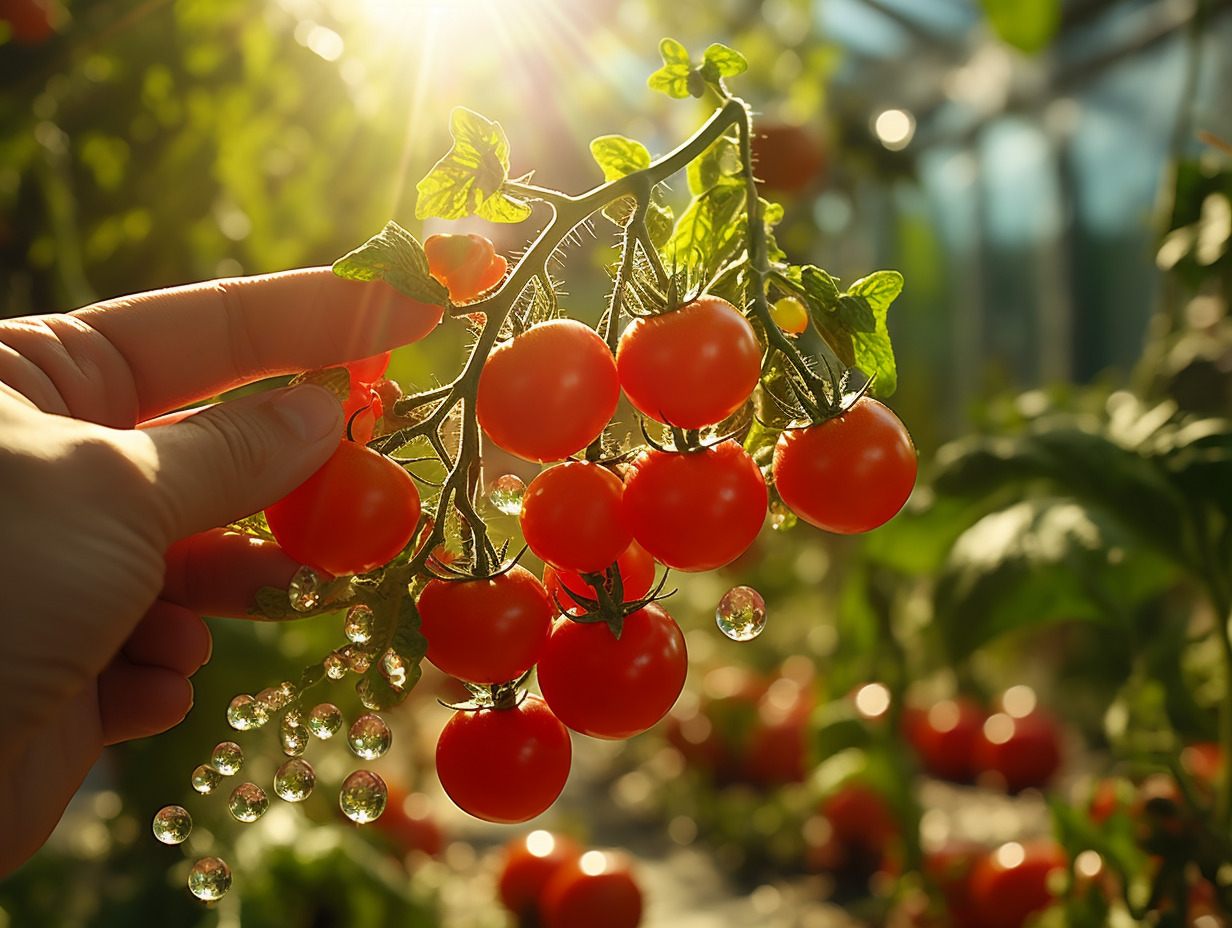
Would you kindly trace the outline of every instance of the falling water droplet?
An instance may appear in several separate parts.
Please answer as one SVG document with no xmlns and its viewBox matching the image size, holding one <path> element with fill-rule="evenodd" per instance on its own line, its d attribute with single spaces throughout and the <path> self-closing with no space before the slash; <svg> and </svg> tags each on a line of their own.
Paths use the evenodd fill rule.
<svg viewBox="0 0 1232 928">
<path fill-rule="evenodd" d="M 199 793 L 209 794 L 222 782 L 222 775 L 210 765 L 202 764 L 193 771 L 191 779 L 193 788 Z"/>
<path fill-rule="evenodd" d="M 305 800 L 313 791 L 316 781 L 314 769 L 307 761 L 297 757 L 293 757 L 282 764 L 275 773 L 273 783 L 276 794 L 286 802 L 299 802 Z"/>
<path fill-rule="evenodd" d="M 381 672 L 386 677 L 393 688 L 400 690 L 406 686 L 408 676 L 405 661 L 394 649 L 389 649 L 384 652 L 381 661 Z"/>
<path fill-rule="evenodd" d="M 516 516 L 520 513 L 526 488 L 525 483 L 515 475 L 507 474 L 493 480 L 489 487 L 488 499 L 500 512 L 506 515 Z"/>
<path fill-rule="evenodd" d="M 231 887 L 232 878 L 230 869 L 223 859 L 215 857 L 207 857 L 199 860 L 194 864 L 189 872 L 187 884 L 193 895 L 204 901 L 215 901 L 224 896 Z"/>
<path fill-rule="evenodd" d="M 323 581 L 320 575 L 310 567 L 301 566 L 292 577 L 288 587 L 288 596 L 291 607 L 295 610 L 301 612 L 311 611 L 321 605 Z"/>
<path fill-rule="evenodd" d="M 154 815 L 152 825 L 153 833 L 160 842 L 170 845 L 177 845 L 186 840 L 192 830 L 192 819 L 187 810 L 178 805 L 167 805 Z"/>
<path fill-rule="evenodd" d="M 280 724 L 279 737 L 280 747 L 284 754 L 293 757 L 302 755 L 306 750 L 311 737 L 306 726 L 298 725 L 288 725 L 285 720 Z"/>
<path fill-rule="evenodd" d="M 786 505 L 776 498 L 769 503 L 769 513 L 771 528 L 777 531 L 786 531 L 797 525 L 798 517 Z"/>
<path fill-rule="evenodd" d="M 385 721 L 380 716 L 370 713 L 362 716 L 353 723 L 348 732 L 348 743 L 352 751 L 359 757 L 366 760 L 374 760 L 385 754 L 392 743 L 392 733 Z"/>
<path fill-rule="evenodd" d="M 251 782 L 245 782 L 236 787 L 229 798 L 228 807 L 233 817 L 242 822 L 249 823 L 256 821 L 267 811 L 269 804 L 268 796 L 262 788 Z"/>
<path fill-rule="evenodd" d="M 351 607 L 347 612 L 344 624 L 344 634 L 350 642 L 357 644 L 365 644 L 373 637 L 374 613 L 368 605 L 358 604 Z"/>
<path fill-rule="evenodd" d="M 322 664 L 327 677 L 333 680 L 338 680 L 343 678 L 348 671 L 347 662 L 340 652 L 335 651 L 327 655 L 323 660 Z"/>
<path fill-rule="evenodd" d="M 232 728 L 241 731 L 259 728 L 267 722 L 269 717 L 269 712 L 265 705 L 249 694 L 240 694 L 233 698 L 227 708 L 227 721 Z"/>
<path fill-rule="evenodd" d="M 749 641 L 756 637 L 764 630 L 766 622 L 766 606 L 763 597 L 755 590 L 746 586 L 737 586 L 728 591 L 722 598 L 716 610 L 716 623 L 725 636 L 736 641 Z"/>
<path fill-rule="evenodd" d="M 310 712 L 307 721 L 307 726 L 312 733 L 322 740 L 328 740 L 341 729 L 344 719 L 341 710 L 335 705 L 331 703 L 321 703 L 313 708 Z"/>
<path fill-rule="evenodd" d="M 341 785 L 339 796 L 339 805 L 345 815 L 354 822 L 361 824 L 373 821 L 381 815 L 384 810 L 387 799 L 387 788 L 381 777 L 372 771 L 364 770 L 357 770 L 348 775 Z"/>
<path fill-rule="evenodd" d="M 241 768 L 244 761 L 244 757 L 241 747 L 234 741 L 224 741 L 217 744 L 212 753 L 210 766 L 219 773 L 225 776 L 235 775 Z"/>
</svg>

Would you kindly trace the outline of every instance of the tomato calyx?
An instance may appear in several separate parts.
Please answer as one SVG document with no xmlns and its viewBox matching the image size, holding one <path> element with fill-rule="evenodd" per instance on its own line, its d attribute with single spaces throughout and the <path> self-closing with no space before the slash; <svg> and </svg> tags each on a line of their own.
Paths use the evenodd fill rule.
<svg viewBox="0 0 1232 928">
<path fill-rule="evenodd" d="M 562 586 L 563 594 L 582 610 L 579 614 L 563 604 L 558 596 L 552 595 L 554 604 L 562 615 L 572 621 L 584 624 L 605 623 L 616 639 L 620 639 L 625 618 L 650 604 L 667 598 L 676 593 L 675 589 L 663 593 L 670 571 L 665 571 L 663 576 L 651 591 L 644 597 L 626 602 L 623 598 L 623 583 L 618 565 L 614 563 L 603 572 L 583 573 L 578 574 L 596 593 L 596 598 L 590 598 Z"/>
<path fill-rule="evenodd" d="M 671 440 L 667 442 L 653 438 L 648 432 L 646 419 L 639 416 L 639 427 L 646 444 L 658 451 L 665 453 L 697 453 L 705 451 L 730 439 L 738 439 L 743 432 L 743 423 L 737 421 L 732 429 L 718 434 L 711 429 L 683 429 L 669 424 Z M 707 433 L 704 439 L 702 433 Z"/>
<path fill-rule="evenodd" d="M 475 712 L 490 709 L 506 710 L 516 708 L 524 702 L 528 694 L 527 684 L 534 670 L 530 670 L 514 681 L 492 685 L 474 684 L 460 680 L 471 695 L 471 699 L 456 703 L 452 703 L 437 699 L 442 706 L 457 711 Z"/>
<path fill-rule="evenodd" d="M 434 551 L 429 554 L 423 569 L 435 579 L 446 582 L 467 582 L 479 580 L 489 580 L 507 573 L 515 567 L 528 549 L 524 545 L 513 558 L 507 559 L 509 541 L 505 540 L 500 548 L 493 551 L 495 566 L 487 570 L 481 569 L 477 564 L 466 562 L 446 562 Z"/>
</svg>

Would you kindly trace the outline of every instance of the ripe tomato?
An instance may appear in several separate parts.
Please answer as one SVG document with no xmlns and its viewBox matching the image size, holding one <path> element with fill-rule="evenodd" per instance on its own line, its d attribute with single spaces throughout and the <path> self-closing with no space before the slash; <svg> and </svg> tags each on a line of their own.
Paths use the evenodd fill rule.
<svg viewBox="0 0 1232 928">
<path fill-rule="evenodd" d="M 431 275 L 448 288 L 451 302 L 458 304 L 472 300 L 498 284 L 507 270 L 507 261 L 502 255 L 496 254 L 493 242 L 477 234 L 442 234 L 430 235 L 423 243 Z"/>
<path fill-rule="evenodd" d="M 348 396 L 343 402 L 343 410 L 350 440 L 362 444 L 371 441 L 375 433 L 376 422 L 382 417 L 384 410 L 382 398 L 373 386 L 358 381 L 352 376 Z"/>
<path fill-rule="evenodd" d="M 370 357 L 347 362 L 343 365 L 349 372 L 352 388 L 357 384 L 374 384 L 386 371 L 391 359 L 391 352 L 387 351 Z"/>
<path fill-rule="evenodd" d="M 901 509 L 913 489 L 917 471 L 917 452 L 903 424 L 888 407 L 866 395 L 837 417 L 809 427 L 784 431 L 775 446 L 772 468 L 775 485 L 784 503 L 800 518 L 821 529 L 842 535 L 868 531 L 886 522 Z"/>
<path fill-rule="evenodd" d="M 436 745 L 435 760 L 440 785 L 455 804 L 470 815 L 493 823 L 514 824 L 529 820 L 547 810 L 563 790 L 571 765 L 571 742 L 568 732 L 542 699 L 531 694 L 513 708 L 458 709 L 442 729 Z"/>
<path fill-rule="evenodd" d="M 553 873 L 544 888 L 539 908 L 539 925 L 543 928 L 635 928 L 642 922 L 643 898 L 641 890 L 631 871 L 628 858 L 621 854 L 588 851 L 576 860 L 564 863 Z"/>
<path fill-rule="evenodd" d="M 923 870 L 941 892 L 952 928 L 982 928 L 971 895 L 971 879 L 975 865 L 986 855 L 987 849 L 981 845 L 971 842 L 952 841 L 924 855 Z"/>
<path fill-rule="evenodd" d="M 563 865 L 578 860 L 583 850 L 569 836 L 538 830 L 508 842 L 504 847 L 498 880 L 498 894 L 503 905 L 518 917 L 520 923 L 529 924 L 536 916 L 545 885 L 557 869 Z"/>
<path fill-rule="evenodd" d="M 620 574 L 623 602 L 631 602 L 646 595 L 654 584 L 655 570 L 655 561 L 637 541 L 632 541 L 616 560 L 616 565 Z M 571 610 L 574 602 L 569 593 L 590 599 L 596 599 L 595 589 L 576 572 L 556 569 L 549 565 L 544 567 L 543 580 L 548 596 L 567 610 Z"/>
<path fill-rule="evenodd" d="M 427 640 L 427 659 L 440 670 L 469 683 L 496 684 L 516 680 L 536 663 L 547 641 L 555 609 L 541 583 L 526 568 L 516 565 L 506 571 L 488 579 L 447 580 L 433 579 L 423 589 L 417 603 L 421 621 L 420 629 Z"/>
<path fill-rule="evenodd" d="M 615 358 L 621 384 L 631 404 L 647 417 L 685 429 L 694 429 L 718 423 L 736 411 L 748 399 L 759 381 L 762 351 L 750 323 L 730 302 L 714 296 L 703 296 L 675 310 L 658 316 L 637 318 L 622 333 Z"/>
<path fill-rule="evenodd" d="M 969 698 L 939 700 L 926 710 L 913 709 L 904 714 L 904 725 L 906 737 L 918 756 L 925 771 L 936 778 L 959 783 L 971 782 L 978 772 L 975 754 L 987 713 Z"/>
<path fill-rule="evenodd" d="M 1018 792 L 1027 788 L 1045 786 L 1057 771 L 1061 761 L 1060 733 L 1055 722 L 1039 709 L 1017 719 L 1003 712 L 992 714 L 985 722 L 976 743 L 975 760 L 978 769 L 999 775 L 1009 792 Z"/>
<path fill-rule="evenodd" d="M 598 437 L 616 410 L 621 392 L 614 360 L 604 341 L 591 329 L 577 320 L 559 319 L 539 324 L 494 348 L 487 359 L 479 380 L 476 409 L 479 421 L 489 438 L 502 449 L 527 460 L 541 462 L 560 460 L 581 450 Z"/>
<path fill-rule="evenodd" d="M 558 618 L 538 662 L 538 681 L 545 700 L 564 724 L 575 731 L 601 739 L 625 739 L 649 729 L 668 712 L 683 688 L 687 669 L 687 655 L 684 635 L 672 617 L 657 603 L 652 603 L 624 618 L 619 640 L 604 623 L 581 623 L 565 618 Z"/>
<path fill-rule="evenodd" d="M 289 556 L 310 567 L 337 576 L 365 572 L 388 563 L 411 541 L 420 513 L 420 497 L 412 478 L 399 464 L 359 443 L 344 441 L 323 466 L 296 489 L 264 510 L 267 522 L 276 540 Z"/>
<path fill-rule="evenodd" d="M 601 571 L 618 559 L 633 540 L 622 505 L 623 483 L 612 471 L 601 465 L 589 462 L 570 461 L 550 468 L 535 476 L 525 491 L 520 514 L 520 524 L 525 542 L 534 554 L 551 566 L 580 573 Z"/>
<path fill-rule="evenodd" d="M 1052 840 L 1041 840 L 1007 843 L 980 858 L 975 865 L 970 878 L 971 900 L 982 928 L 1021 928 L 1030 915 L 1051 905 L 1055 897 L 1052 887 L 1052 872 L 1068 869 L 1068 859 L 1064 850 Z"/>
<path fill-rule="evenodd" d="M 65 18 L 65 11 L 58 0 L 4 0 L 0 5 L 0 20 L 8 21 L 14 38 L 21 44 L 30 45 L 40 44 L 50 38 L 56 29 L 56 22 Z"/>
<path fill-rule="evenodd" d="M 385 811 L 373 822 L 373 826 L 395 843 L 400 851 L 407 854 L 417 851 L 430 856 L 437 856 L 442 850 L 444 839 L 442 830 L 432 814 L 430 800 L 422 793 L 408 792 L 406 788 L 395 781 L 387 781 L 388 795 Z"/>
<path fill-rule="evenodd" d="M 797 193 L 819 182 L 826 165 L 824 148 L 816 134 L 805 126 L 780 122 L 757 125 L 751 141 L 754 159 L 754 174 L 765 188 L 783 193 Z"/>
<path fill-rule="evenodd" d="M 734 561 L 752 544 L 763 523 L 768 507 L 768 493 L 759 467 L 736 441 L 727 440 L 698 452 L 675 453 L 649 449 L 639 455 L 627 480 L 623 499 L 626 513 L 635 538 L 658 562 L 682 571 L 702 571 L 718 568 Z"/>
<path fill-rule="evenodd" d="M 749 734 L 743 766 L 746 780 L 758 786 L 774 786 L 805 781 L 809 767 L 809 721 L 813 706 L 812 691 L 793 679 L 781 677 L 771 684 L 758 702 L 756 720 Z"/>
</svg>

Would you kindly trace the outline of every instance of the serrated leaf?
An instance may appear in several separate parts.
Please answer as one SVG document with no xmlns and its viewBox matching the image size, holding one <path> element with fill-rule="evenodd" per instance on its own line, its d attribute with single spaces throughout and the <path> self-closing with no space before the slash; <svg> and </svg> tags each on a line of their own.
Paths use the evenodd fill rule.
<svg viewBox="0 0 1232 928">
<path fill-rule="evenodd" d="M 719 43 L 714 43 L 707 48 L 703 56 L 703 68 L 712 72 L 722 78 L 735 76 L 745 72 L 748 68 L 748 63 L 744 56 L 732 49 Z"/>
<path fill-rule="evenodd" d="M 782 433 L 780 429 L 770 427 L 755 419 L 750 427 L 743 444 L 744 449 L 762 469 L 770 466 L 774 449 L 779 437 Z"/>
<path fill-rule="evenodd" d="M 420 630 L 420 618 L 413 599 L 408 592 L 401 595 L 396 621 L 387 645 L 387 650 L 393 650 L 401 659 L 407 676 L 402 686 L 394 687 L 381 669 L 384 652 L 374 660 L 362 678 L 369 701 L 374 709 L 386 709 L 400 704 L 417 684 L 422 675 L 421 663 L 426 655 L 427 642 Z"/>
<path fill-rule="evenodd" d="M 744 210 L 746 199 L 746 186 L 735 178 L 724 178 L 704 193 L 695 196 L 678 221 L 673 234 L 662 250 L 668 265 L 691 269 L 694 279 L 709 279 L 731 253 L 743 245 L 748 230 Z"/>
<path fill-rule="evenodd" d="M 464 107 L 456 107 L 451 115 L 452 148 L 417 185 L 416 218 L 459 219 L 474 214 L 495 222 L 518 222 L 530 216 L 531 209 L 528 203 L 504 192 L 509 170 L 509 142 L 500 124 Z"/>
<path fill-rule="evenodd" d="M 725 177 L 734 177 L 744 171 L 737 140 L 726 135 L 721 136 L 709 145 L 701 155 L 689 163 L 687 170 L 687 180 L 690 192 L 694 196 L 702 194 L 709 190 Z"/>
<path fill-rule="evenodd" d="M 691 77 L 692 69 L 687 49 L 678 41 L 665 37 L 660 43 L 659 49 L 664 65 L 649 77 L 648 82 L 650 89 L 664 93 L 675 99 L 685 99 L 692 95 Z"/>
<path fill-rule="evenodd" d="M 413 235 L 391 220 L 381 232 L 356 249 L 334 262 L 332 271 L 339 277 L 363 281 L 383 280 L 414 300 L 449 307 L 448 289 L 430 274 L 424 248 Z"/>
<path fill-rule="evenodd" d="M 271 621 L 283 621 L 294 618 L 298 618 L 299 614 L 292 609 L 288 596 L 287 590 L 271 586 L 264 586 L 259 589 L 255 595 L 255 602 L 248 610 L 248 615 L 264 618 Z"/>
<path fill-rule="evenodd" d="M 590 152 L 603 171 L 606 183 L 650 167 L 651 159 L 649 152 L 642 143 L 619 135 L 608 135 L 594 139 L 590 144 Z"/>
<path fill-rule="evenodd" d="M 883 398 L 892 395 L 897 385 L 896 364 L 886 324 L 887 309 L 903 288 L 902 275 L 895 271 L 878 271 L 856 282 L 844 293 L 839 294 L 835 279 L 819 268 L 808 266 L 801 269 L 801 281 L 814 325 L 844 365 L 858 368 L 873 381 L 869 391 L 874 396 Z"/>
</svg>

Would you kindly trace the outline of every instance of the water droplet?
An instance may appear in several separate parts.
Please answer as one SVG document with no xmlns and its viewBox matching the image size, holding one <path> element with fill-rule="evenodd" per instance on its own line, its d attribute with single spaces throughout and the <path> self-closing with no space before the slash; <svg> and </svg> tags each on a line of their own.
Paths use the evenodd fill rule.
<svg viewBox="0 0 1232 928">
<path fill-rule="evenodd" d="M 343 678 L 348 671 L 347 662 L 340 652 L 335 651 L 327 655 L 323 660 L 322 664 L 327 677 L 333 680 L 338 680 Z"/>
<path fill-rule="evenodd" d="M 273 783 L 276 794 L 285 801 L 296 802 L 305 800 L 313 791 L 316 781 L 314 769 L 307 761 L 297 757 L 293 757 L 282 764 L 275 773 Z"/>
<path fill-rule="evenodd" d="M 288 705 L 297 694 L 295 685 L 289 681 L 284 681 L 277 686 L 265 688 L 257 694 L 256 699 L 260 702 L 270 711 L 276 711 Z"/>
<path fill-rule="evenodd" d="M 267 722 L 269 717 L 269 712 L 265 705 L 249 694 L 239 694 L 232 699 L 227 710 L 227 721 L 232 728 L 241 731 L 259 728 Z"/>
<path fill-rule="evenodd" d="M 292 577 L 288 587 L 288 596 L 291 607 L 296 611 L 305 612 L 313 610 L 322 604 L 322 591 L 323 581 L 321 576 L 311 568 L 306 566 L 301 566 Z"/>
<path fill-rule="evenodd" d="M 192 819 L 187 810 L 178 805 L 167 805 L 154 815 L 152 825 L 153 833 L 160 842 L 170 845 L 177 845 L 186 840 L 192 830 Z"/>
<path fill-rule="evenodd" d="M 389 649 L 384 652 L 381 661 L 381 672 L 386 677 L 393 688 L 401 690 L 406 686 L 408 676 L 405 661 L 394 649 Z"/>
<path fill-rule="evenodd" d="M 220 899 L 229 891 L 232 881 L 231 871 L 225 861 L 216 857 L 207 857 L 199 860 L 192 866 L 188 876 L 187 885 L 192 894 L 203 901 L 214 901 Z"/>
<path fill-rule="evenodd" d="M 348 645 L 341 650 L 341 654 L 346 662 L 348 669 L 357 674 L 365 674 L 371 665 L 372 653 L 361 647 L 354 645 Z"/>
<path fill-rule="evenodd" d="M 493 481 L 489 486 L 488 499 L 500 512 L 506 515 L 516 516 L 520 514 L 526 487 L 525 483 L 515 475 L 506 474 Z"/>
<path fill-rule="evenodd" d="M 387 788 L 381 777 L 372 771 L 364 770 L 357 770 L 348 775 L 341 785 L 339 796 L 339 805 L 345 815 L 354 822 L 361 824 L 373 821 L 381 815 L 384 810 L 387 799 Z"/>
<path fill-rule="evenodd" d="M 373 760 L 385 754 L 392 743 L 392 733 L 385 721 L 380 716 L 370 713 L 362 716 L 353 723 L 348 732 L 348 743 L 352 751 L 359 757 L 366 760 Z"/>
<path fill-rule="evenodd" d="M 237 773 L 243 765 L 244 757 L 241 747 L 234 741 L 225 741 L 219 743 L 213 750 L 210 764 L 218 773 L 227 776 Z"/>
<path fill-rule="evenodd" d="M 364 676 L 356 683 L 355 690 L 362 705 L 367 709 L 376 711 L 387 707 L 380 694 L 376 692 L 372 680 Z"/>
<path fill-rule="evenodd" d="M 787 531 L 797 524 L 798 518 L 781 500 L 775 499 L 768 504 L 771 528 L 777 531 Z"/>
<path fill-rule="evenodd" d="M 350 642 L 358 644 L 365 644 L 372 639 L 374 624 L 374 613 L 368 605 L 358 604 L 351 607 L 347 612 L 344 624 L 344 634 Z"/>
<path fill-rule="evenodd" d="M 310 738 L 310 734 L 307 727 L 291 720 L 288 716 L 284 716 L 280 724 L 279 733 L 280 746 L 284 754 L 294 757 L 302 754 L 306 751 Z"/>
<path fill-rule="evenodd" d="M 267 811 L 269 804 L 268 796 L 262 788 L 251 782 L 245 782 L 236 787 L 229 798 L 228 807 L 233 817 L 242 822 L 249 823 L 256 821 Z"/>
<path fill-rule="evenodd" d="M 209 794 L 222 782 L 222 774 L 212 766 L 203 763 L 193 770 L 191 780 L 193 788 L 199 793 Z"/>
<path fill-rule="evenodd" d="M 322 740 L 327 740 L 339 731 L 344 721 L 343 714 L 337 706 L 331 703 L 321 703 L 314 707 L 308 715 L 307 726 L 312 733 Z"/>
<path fill-rule="evenodd" d="M 716 610 L 716 623 L 725 636 L 736 641 L 747 641 L 757 637 L 765 629 L 766 619 L 766 606 L 763 597 L 755 590 L 746 586 L 737 586 L 728 591 L 722 598 Z"/>
</svg>

